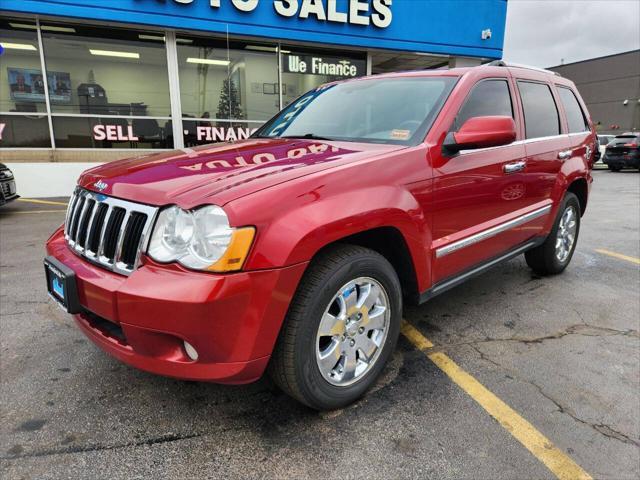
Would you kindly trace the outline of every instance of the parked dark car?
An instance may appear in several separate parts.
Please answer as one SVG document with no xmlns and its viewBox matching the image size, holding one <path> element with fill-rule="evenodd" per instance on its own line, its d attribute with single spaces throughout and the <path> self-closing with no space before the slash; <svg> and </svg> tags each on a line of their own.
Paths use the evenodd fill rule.
<svg viewBox="0 0 640 480">
<path fill-rule="evenodd" d="M 0 206 L 5 204 L 20 197 L 17 195 L 15 179 L 11 170 L 7 167 L 4 164 L 0 163 Z"/>
<path fill-rule="evenodd" d="M 633 168 L 640 169 L 640 133 L 635 132 L 621 134 L 615 137 L 607 144 L 603 160 L 610 170 L 614 171 L 618 171 L 624 168 Z"/>
</svg>

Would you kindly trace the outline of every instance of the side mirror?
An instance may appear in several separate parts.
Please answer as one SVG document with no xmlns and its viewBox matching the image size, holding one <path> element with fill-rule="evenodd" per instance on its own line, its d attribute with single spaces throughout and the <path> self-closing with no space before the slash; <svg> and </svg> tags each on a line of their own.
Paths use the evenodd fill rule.
<svg viewBox="0 0 640 480">
<path fill-rule="evenodd" d="M 453 154 L 465 149 L 473 149 L 491 147 L 506 145 L 515 141 L 516 135 L 516 128 L 513 118 L 506 116 L 481 116 L 469 118 L 457 132 L 451 132 L 447 135 L 443 144 L 443 149 L 447 152 Z"/>
</svg>

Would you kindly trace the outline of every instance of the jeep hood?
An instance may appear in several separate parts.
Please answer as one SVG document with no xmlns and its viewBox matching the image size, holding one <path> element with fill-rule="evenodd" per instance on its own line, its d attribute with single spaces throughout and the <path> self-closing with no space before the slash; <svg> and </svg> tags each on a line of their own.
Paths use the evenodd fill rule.
<svg viewBox="0 0 640 480">
<path fill-rule="evenodd" d="M 184 208 L 191 208 L 206 203 L 222 205 L 240 197 L 313 173 L 366 159 L 402 148 L 402 146 L 392 145 L 318 141 L 291 139 L 250 139 L 232 144 L 210 145 L 150 155 L 107 163 L 84 172 L 78 181 L 81 187 L 107 195 L 152 205 L 176 204 Z"/>
</svg>

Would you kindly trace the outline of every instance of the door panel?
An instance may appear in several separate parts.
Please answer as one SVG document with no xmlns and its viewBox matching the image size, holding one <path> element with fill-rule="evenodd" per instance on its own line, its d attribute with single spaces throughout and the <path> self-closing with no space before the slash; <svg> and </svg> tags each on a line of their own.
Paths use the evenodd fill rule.
<svg viewBox="0 0 640 480">
<path fill-rule="evenodd" d="M 478 233 L 515 218 L 520 210 L 529 210 L 531 201 L 527 198 L 527 170 L 506 174 L 503 169 L 505 165 L 522 161 L 525 157 L 525 147 L 520 141 L 508 146 L 465 152 L 448 160 L 434 171 L 433 234 L 433 248 L 437 252 L 439 248 Z M 469 246 L 439 257 L 434 255 L 433 283 L 438 282 L 485 260 L 492 258 L 518 244 L 523 232 L 521 228 L 515 228 Z"/>
<path fill-rule="evenodd" d="M 544 219 L 538 216 L 528 217 L 531 212 L 546 206 L 536 193 L 538 178 L 535 169 L 532 173 L 527 162 L 524 142 L 520 140 L 506 146 L 464 151 L 452 158 L 438 157 L 434 171 L 433 237 L 434 263 L 432 282 L 436 283 L 504 253 L 534 236 L 543 229 Z M 452 130 L 457 129 L 467 117 L 488 115 L 513 115 L 521 139 L 524 132 L 515 83 L 511 79 L 489 78 L 482 80 L 475 85 L 457 114 Z M 526 215 L 527 221 L 514 221 Z"/>
<path fill-rule="evenodd" d="M 525 144 L 528 172 L 531 177 L 531 187 L 530 196 L 532 201 L 536 202 L 551 201 L 553 190 L 563 163 L 570 157 L 571 145 L 567 135 L 559 135 L 554 137 L 537 139 L 529 141 Z"/>
</svg>

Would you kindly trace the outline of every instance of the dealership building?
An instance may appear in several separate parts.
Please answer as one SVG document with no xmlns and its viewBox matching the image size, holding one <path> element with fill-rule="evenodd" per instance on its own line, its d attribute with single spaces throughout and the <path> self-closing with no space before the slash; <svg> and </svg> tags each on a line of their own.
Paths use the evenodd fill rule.
<svg viewBox="0 0 640 480">
<path fill-rule="evenodd" d="M 550 69 L 573 81 L 580 92 L 582 97 L 586 104 L 598 133 L 617 135 L 628 131 L 640 131 L 640 50 L 629 51 L 551 67 Z"/>
<path fill-rule="evenodd" d="M 0 160 L 14 170 L 20 193 L 25 196 L 68 196 L 81 170 L 100 163 L 170 149 L 187 149 L 196 145 L 242 139 L 303 93 L 328 81 L 394 71 L 476 65 L 502 56 L 507 0 L 446 1 L 380 0 L 103 0 L 88 2 L 77 0 L 1 0 L 0 13 Z"/>
</svg>

